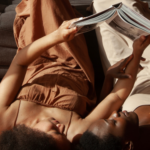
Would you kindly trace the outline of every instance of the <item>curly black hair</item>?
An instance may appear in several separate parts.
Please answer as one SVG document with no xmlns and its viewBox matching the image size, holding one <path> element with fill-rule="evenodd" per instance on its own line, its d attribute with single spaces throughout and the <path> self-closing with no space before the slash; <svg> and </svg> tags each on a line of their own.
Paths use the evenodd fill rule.
<svg viewBox="0 0 150 150">
<path fill-rule="evenodd" d="M 39 130 L 34 130 L 25 126 L 26 125 L 19 125 L 10 130 L 6 131 L 3 132 L 0 136 L 0 150 L 58 150 L 57 145 L 53 137 L 43 132 L 37 131 Z"/>
<path fill-rule="evenodd" d="M 114 136 L 110 134 L 102 137 L 102 138 L 99 137 L 93 134 L 92 132 L 86 131 L 87 132 L 83 132 L 85 133 L 81 136 L 79 144 L 76 146 L 75 150 L 122 150 L 122 144 L 120 138 Z"/>
</svg>

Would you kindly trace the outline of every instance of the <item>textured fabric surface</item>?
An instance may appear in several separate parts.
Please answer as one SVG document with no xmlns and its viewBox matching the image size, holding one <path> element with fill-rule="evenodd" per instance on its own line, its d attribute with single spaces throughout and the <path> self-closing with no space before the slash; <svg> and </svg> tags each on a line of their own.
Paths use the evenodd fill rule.
<svg viewBox="0 0 150 150">
<path fill-rule="evenodd" d="M 17 4 L 21 2 L 21 0 L 13 0 L 12 3 L 13 4 Z"/>
<path fill-rule="evenodd" d="M 6 73 L 8 68 L 4 68 L 3 66 L 0 66 L 0 78 L 4 76 Z"/>
<path fill-rule="evenodd" d="M 97 94 L 99 97 L 99 93 L 102 86 L 104 77 L 101 64 L 99 54 L 97 45 L 97 41 L 94 29 L 93 31 L 86 33 L 85 35 L 88 47 L 90 57 L 92 61 L 95 73 L 95 85 L 97 90 Z M 86 11 L 87 5 L 88 3 L 89 5 L 89 2 L 84 0 L 78 0 L 74 1 L 70 1 L 72 4 L 73 6 L 73 2 L 79 3 L 78 4 L 78 5 L 74 7 L 84 16 L 92 15 Z M 5 12 L 8 12 L 14 10 L 15 5 L 8 5 L 8 7 L 6 7 Z M 8 33 L 8 38 L 4 38 L 7 39 L 5 43 L 6 43 L 5 45 L 7 44 L 8 40 L 10 40 L 9 34 Z M 22 0 L 19 0 L 15 1 L 12 2 L 16 3 L 14 2 L 18 3 Z M 81 4 L 82 1 L 82 4 L 84 3 L 84 5 L 83 5 L 79 5 Z M 10 29 L 12 29 L 11 25 L 10 27 L 9 25 Z M 0 76 L 1 79 L 4 76 Z M 3 64 L 0 63 L 0 65 L 3 65 Z M 10 65 L 7 62 L 8 66 Z M 1 56 L 0 54 L 0 58 L 1 60 Z M 8 51 L 7 54 L 9 55 Z M 7 60 L 6 57 L 5 60 Z M 10 62 L 10 60 L 7 61 Z M 1 39 L 1 35 L 0 37 Z M 12 52 L 11 53 L 12 55 Z M 6 62 L 5 63 L 6 65 Z M 1 66 L 0 67 L 1 69 Z M 97 69 L 98 68 L 100 69 Z"/>
<path fill-rule="evenodd" d="M 99 42 L 100 53 L 104 71 L 110 66 L 110 63 L 112 65 L 122 59 L 127 57 L 128 56 L 132 53 L 132 47 L 133 41 L 119 33 L 113 29 L 105 23 L 102 23 L 96 30 L 97 37 Z M 142 105 L 150 105 L 150 47 L 149 45 L 145 51 L 144 51 L 143 55 L 146 59 L 146 61 L 141 63 L 144 68 L 143 70 L 138 73 L 137 78 L 132 91 L 130 95 L 125 102 L 123 106 L 123 110 L 132 111 L 138 107 Z M 148 7 L 148 4 L 138 0 L 122 0 L 123 3 L 135 11 L 143 15 L 149 19 L 150 19 L 150 11 Z M 113 4 L 121 2 L 118 0 L 94 0 L 93 11 L 95 12 L 93 13 L 102 11 L 106 9 Z"/>
<path fill-rule="evenodd" d="M 55 107 L 74 111 L 81 115 L 81 116 L 85 116 L 93 107 L 96 101 L 96 98 L 94 90 L 94 73 L 92 65 L 89 57 L 87 48 L 85 40 L 83 35 L 75 37 L 72 41 L 59 44 L 49 49 L 38 58 L 29 66 L 24 80 L 23 85 L 17 97 L 18 100 L 23 100 L 30 101 L 51 107 Z M 69 20 L 77 17 L 73 9 L 68 0 L 37 0 L 39 1 L 33 0 L 28 1 L 24 0 L 16 7 L 17 13 L 14 24 L 15 37 L 18 45 L 19 50 L 20 50 L 37 39 L 38 39 L 54 31 L 61 25 L 64 20 Z M 26 20 L 23 19 L 26 17 Z"/>
<path fill-rule="evenodd" d="M 17 48 L 16 47 L 16 45 L 13 34 L 13 27 L 12 29 L 13 25 L 14 19 L 16 13 L 14 11 L 10 12 L 2 13 L 0 17 L 0 46 L 7 47 Z"/>
<path fill-rule="evenodd" d="M 132 43 L 133 43 L 130 39 L 114 30 L 109 26 L 105 23 L 103 23 L 100 27 L 96 29 L 97 36 L 99 43 L 101 59 L 103 64 L 104 72 L 106 72 L 107 68 L 111 65 L 117 62 L 120 58 L 124 58 L 128 56 L 128 55 L 132 53 Z M 147 3 L 143 3 L 142 1 L 136 0 L 122 0 L 121 2 L 122 2 L 130 8 L 136 11 L 141 14 L 150 19 L 150 11 L 148 8 L 148 7 Z M 114 0 L 110 1 L 106 0 L 95 0 L 94 3 L 93 8 L 94 6 L 93 12 L 99 12 L 104 10 L 111 6 L 113 4 L 119 3 L 120 1 L 118 0 Z M 144 56 L 150 58 L 148 51 L 147 49 L 144 53 Z M 118 56 L 118 57 L 115 56 L 119 55 Z M 109 48 L 109 52 L 108 50 Z"/>
<path fill-rule="evenodd" d="M 5 8 L 5 12 L 11 11 L 15 11 L 15 7 L 16 9 L 17 4 L 11 4 L 13 5 L 9 5 Z"/>
<path fill-rule="evenodd" d="M 0 45 L 0 64 L 4 66 L 9 66 L 12 60 L 16 53 L 16 50 L 18 49 L 9 48 L 5 47 L 1 47 Z"/>
<path fill-rule="evenodd" d="M 90 5 L 93 0 L 69 0 L 71 4 L 72 5 L 77 6 L 86 5 Z"/>
</svg>

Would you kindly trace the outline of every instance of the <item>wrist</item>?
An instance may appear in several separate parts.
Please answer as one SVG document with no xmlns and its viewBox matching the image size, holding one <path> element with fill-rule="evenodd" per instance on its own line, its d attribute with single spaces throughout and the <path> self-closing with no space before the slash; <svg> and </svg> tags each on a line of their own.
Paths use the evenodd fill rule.
<svg viewBox="0 0 150 150">
<path fill-rule="evenodd" d="M 133 49 L 133 58 L 139 58 L 140 59 L 144 51 L 144 50 L 141 51 L 137 49 Z"/>
<path fill-rule="evenodd" d="M 114 78 L 113 77 L 109 72 L 108 72 L 106 72 L 105 79 L 109 80 Z"/>
<path fill-rule="evenodd" d="M 140 55 L 133 54 L 133 62 L 136 63 L 140 63 L 141 58 L 142 54 Z"/>
<path fill-rule="evenodd" d="M 53 39 L 53 42 L 56 44 L 54 45 L 59 44 L 63 42 L 60 38 L 60 36 L 57 30 L 55 30 L 55 31 L 51 33 L 47 36 L 49 36 L 49 39 Z"/>
<path fill-rule="evenodd" d="M 52 32 L 53 39 L 55 40 L 56 44 L 58 44 L 64 42 L 60 35 L 61 34 L 57 31 L 59 30 L 54 30 L 56 31 Z"/>
</svg>

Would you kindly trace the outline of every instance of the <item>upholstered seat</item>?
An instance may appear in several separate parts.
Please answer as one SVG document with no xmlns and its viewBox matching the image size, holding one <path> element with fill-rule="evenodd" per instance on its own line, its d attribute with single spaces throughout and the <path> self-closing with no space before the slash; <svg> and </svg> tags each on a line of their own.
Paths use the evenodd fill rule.
<svg viewBox="0 0 150 150">
<path fill-rule="evenodd" d="M 13 24 L 16 13 L 15 12 L 15 8 L 17 5 L 21 0 L 14 0 L 16 1 L 8 0 L 1 0 L 0 3 L 0 78 L 2 78 L 6 72 L 14 56 L 15 56 L 17 47 L 15 41 L 13 33 Z"/>
</svg>

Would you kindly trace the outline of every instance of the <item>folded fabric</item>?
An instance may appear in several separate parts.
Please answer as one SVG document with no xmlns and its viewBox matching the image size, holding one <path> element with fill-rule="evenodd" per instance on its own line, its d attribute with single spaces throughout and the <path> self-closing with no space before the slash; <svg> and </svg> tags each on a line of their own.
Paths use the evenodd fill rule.
<svg viewBox="0 0 150 150">
<path fill-rule="evenodd" d="M 71 110 L 76 112 L 82 116 L 85 116 L 94 107 L 96 100 L 94 89 L 94 73 L 93 69 L 88 53 L 86 42 L 83 35 L 81 35 L 76 37 L 71 41 L 58 44 L 47 50 L 42 55 L 29 65 L 23 84 L 17 97 L 18 100 L 24 100 L 40 104 L 49 107 L 55 107 L 63 109 Z M 24 47 L 38 39 L 51 33 L 58 29 L 62 22 L 66 20 L 70 20 L 74 18 L 77 18 L 76 13 L 70 4 L 68 0 L 23 0 L 16 8 L 17 14 L 14 23 L 14 33 L 16 41 L 18 48 L 18 50 L 22 50 Z"/>
<path fill-rule="evenodd" d="M 102 23 L 96 30 L 96 34 L 98 39 L 99 49 L 101 59 L 104 71 L 105 73 L 109 66 L 114 64 L 120 60 L 124 58 L 125 58 L 131 54 L 133 49 L 132 48 L 133 43 L 130 39 L 111 28 L 110 26 L 105 23 Z M 142 56 L 146 58 L 146 62 L 141 62 L 142 66 L 144 66 L 144 69 L 138 73 L 136 81 L 132 91 L 129 98 L 126 101 L 123 107 L 123 109 L 131 111 L 135 109 L 139 106 L 141 105 L 145 105 L 146 102 L 142 103 L 142 99 L 139 99 L 142 97 L 147 101 L 147 105 L 150 105 L 150 54 L 150 46 L 148 46 L 144 52 Z M 150 11 L 146 2 L 144 2 L 137 0 L 121 0 L 121 2 L 138 13 L 142 14 L 144 16 L 149 19 L 150 19 Z M 93 13 L 96 13 L 104 10 L 108 8 L 113 4 L 115 4 L 120 2 L 120 0 L 94 0 L 92 6 L 93 4 Z M 141 94 L 141 95 L 135 104 L 135 94 Z M 133 99 L 134 103 L 130 103 Z M 137 95 L 136 98 L 137 100 Z"/>
</svg>

